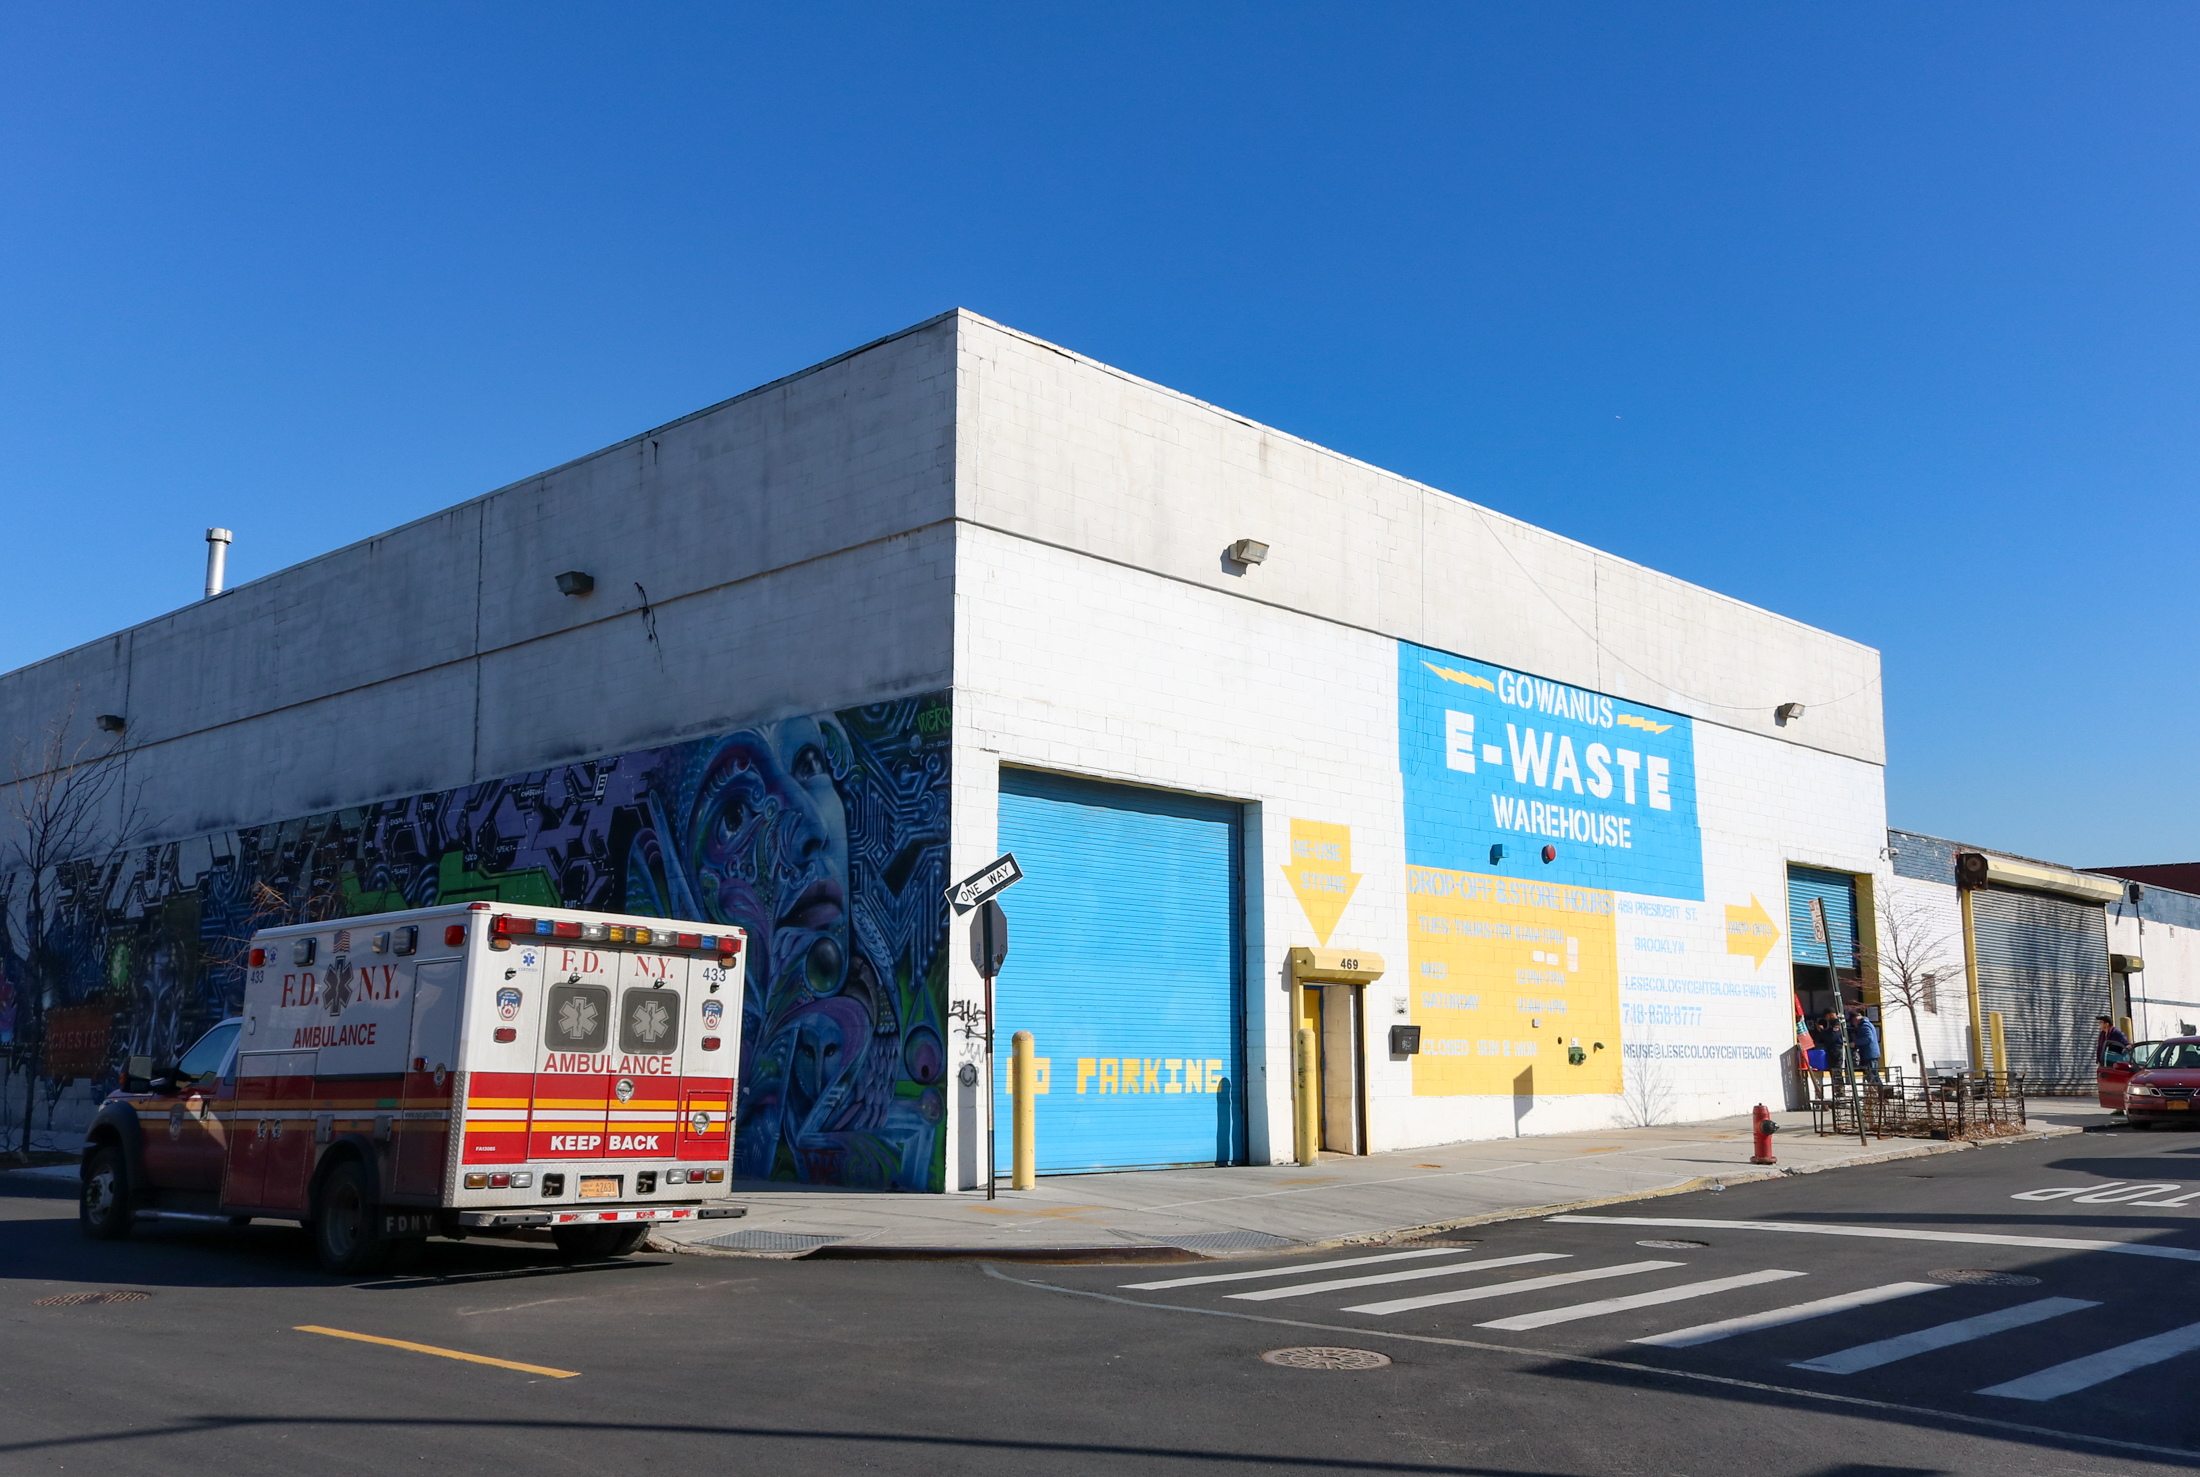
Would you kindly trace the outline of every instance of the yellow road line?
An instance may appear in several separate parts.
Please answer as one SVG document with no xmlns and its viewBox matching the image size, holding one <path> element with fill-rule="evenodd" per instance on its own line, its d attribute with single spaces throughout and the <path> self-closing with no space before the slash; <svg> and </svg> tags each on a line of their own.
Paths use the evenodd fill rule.
<svg viewBox="0 0 2200 1477">
<path fill-rule="evenodd" d="M 294 1330 L 349 1340 L 387 1346 L 415 1352 L 499 1367 L 554 1378 L 576 1378 L 580 1372 L 563 1370 L 437 1347 L 415 1342 L 311 1325 L 294 1326 Z"/>
</svg>

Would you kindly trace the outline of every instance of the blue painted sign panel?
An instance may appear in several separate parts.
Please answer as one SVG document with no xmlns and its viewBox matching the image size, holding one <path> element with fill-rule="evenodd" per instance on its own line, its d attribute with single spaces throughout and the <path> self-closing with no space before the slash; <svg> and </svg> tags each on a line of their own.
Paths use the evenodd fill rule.
<svg viewBox="0 0 2200 1477">
<path fill-rule="evenodd" d="M 1399 643 L 1400 762 L 1404 783 L 1406 858 L 1411 864 L 1654 896 L 1699 899 L 1703 896 L 1702 844 L 1697 815 L 1692 721 L 1684 716 L 1413 644 Z M 1491 847 L 1505 847 L 1505 860 L 1492 864 Z M 1539 855 L 1547 844 L 1558 853 L 1549 865 Z"/>
</svg>

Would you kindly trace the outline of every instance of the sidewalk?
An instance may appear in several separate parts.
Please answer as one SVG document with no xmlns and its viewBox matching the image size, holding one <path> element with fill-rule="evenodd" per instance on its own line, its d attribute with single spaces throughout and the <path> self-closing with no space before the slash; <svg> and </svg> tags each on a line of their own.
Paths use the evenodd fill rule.
<svg viewBox="0 0 2200 1477">
<path fill-rule="evenodd" d="M 1975 1146 L 1910 1139 L 1875 1140 L 1870 1144 L 1813 1135 L 1808 1113 L 1779 1113 L 1775 1169 L 1751 1165 L 1749 1119 L 1479 1142 L 1361 1157 L 1324 1155 L 1319 1164 L 1180 1169 L 1041 1177 L 1032 1191 L 999 1190 L 991 1203 L 980 1191 L 938 1195 L 861 1193 L 743 1182 L 734 1195 L 748 1210 L 738 1223 L 692 1223 L 657 1232 L 653 1245 L 704 1254 L 865 1256 L 986 1255 L 1038 1258 L 1085 1250 L 1173 1260 L 1323 1245 L 1368 1243 L 1490 1221 L 1893 1159 L 1972 1150 Z M 2059 1100 L 2031 1112 L 2031 1133 L 2000 1144 L 2073 1133 L 2108 1116 L 2090 1101 Z"/>
</svg>

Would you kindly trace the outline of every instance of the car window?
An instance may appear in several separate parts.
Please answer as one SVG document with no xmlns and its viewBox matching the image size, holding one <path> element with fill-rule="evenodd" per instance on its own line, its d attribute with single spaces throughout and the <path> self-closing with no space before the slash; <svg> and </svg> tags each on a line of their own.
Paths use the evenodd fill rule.
<svg viewBox="0 0 2200 1477">
<path fill-rule="evenodd" d="M 230 1045 L 235 1040 L 241 1024 L 233 1021 L 216 1026 L 199 1039 L 184 1055 L 178 1063 L 177 1074 L 180 1079 L 193 1079 L 205 1082 L 214 1081 L 222 1066 Z"/>
<path fill-rule="evenodd" d="M 2143 1068 L 2151 1064 L 2155 1054 L 2165 1044 L 2160 1042 L 2139 1042 L 2130 1047 L 2130 1059 L 2133 1065 Z"/>
<path fill-rule="evenodd" d="M 2160 1050 L 2152 1065 L 2156 1068 L 2167 1069 L 2200 1069 L 2200 1043 L 2186 1042 L 2166 1043 Z"/>
</svg>

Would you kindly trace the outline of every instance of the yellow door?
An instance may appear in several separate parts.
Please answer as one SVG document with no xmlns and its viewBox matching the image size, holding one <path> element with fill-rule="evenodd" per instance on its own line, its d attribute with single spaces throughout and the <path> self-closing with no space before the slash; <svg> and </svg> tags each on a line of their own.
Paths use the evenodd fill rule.
<svg viewBox="0 0 2200 1477">
<path fill-rule="evenodd" d="M 1313 1032 L 1314 1050 L 1310 1064 L 1310 1079 L 1307 1086 L 1316 1107 L 1317 1141 L 1322 1137 L 1318 1126 L 1321 1122 L 1321 1105 L 1324 1100 L 1321 1068 L 1322 1050 L 1322 986 L 1308 985 L 1301 988 L 1301 1014 L 1297 1027 Z M 1318 1141 L 1312 1147 L 1317 1150 L 1325 1146 Z"/>
</svg>

